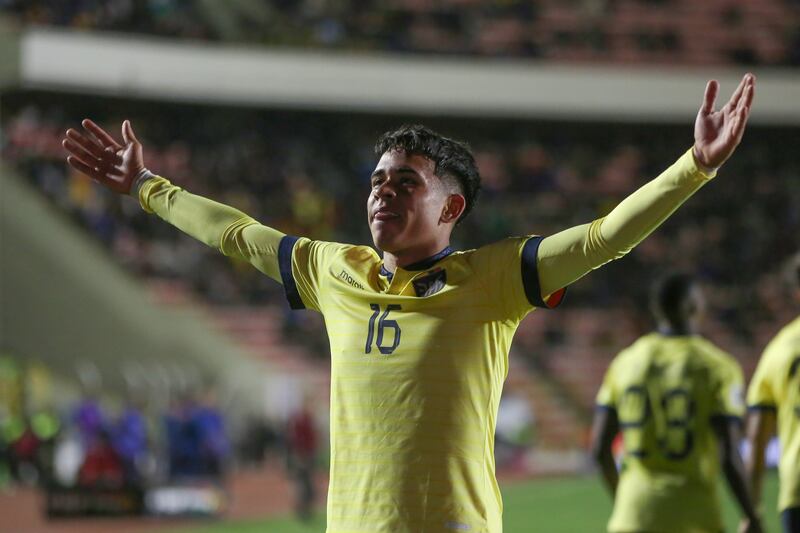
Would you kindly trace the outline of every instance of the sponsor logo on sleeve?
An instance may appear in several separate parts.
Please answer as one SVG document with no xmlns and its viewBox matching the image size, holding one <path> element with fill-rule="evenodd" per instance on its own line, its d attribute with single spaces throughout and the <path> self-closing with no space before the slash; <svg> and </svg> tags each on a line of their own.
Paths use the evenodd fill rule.
<svg viewBox="0 0 800 533">
<path fill-rule="evenodd" d="M 363 285 L 362 285 L 349 273 L 343 269 L 338 275 L 337 277 L 345 282 L 350 285 L 359 289 L 364 289 Z"/>
</svg>

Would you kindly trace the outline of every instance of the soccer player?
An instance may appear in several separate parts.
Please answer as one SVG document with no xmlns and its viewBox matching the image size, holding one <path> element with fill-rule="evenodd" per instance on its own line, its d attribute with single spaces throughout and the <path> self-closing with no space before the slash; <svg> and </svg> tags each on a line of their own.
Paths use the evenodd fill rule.
<svg viewBox="0 0 800 533">
<path fill-rule="evenodd" d="M 535 236 L 513 237 L 473 250 L 455 251 L 449 246 L 451 231 L 473 208 L 479 185 L 479 172 L 467 146 L 419 126 L 407 126 L 381 136 L 376 145 L 377 163 L 366 198 L 367 220 L 376 248 L 317 241 L 285 235 L 234 209 L 189 193 L 146 170 L 141 147 L 128 120 L 123 122 L 121 144 L 89 119 L 83 122 L 85 133 L 70 129 L 64 142 L 70 165 L 117 192 L 135 194 L 143 208 L 225 254 L 246 260 L 282 285 L 292 308 L 318 310 L 325 318 L 331 349 L 331 458 L 327 516 L 328 532 L 498 532 L 502 530 L 502 502 L 495 474 L 493 442 L 497 409 L 507 372 L 510 343 L 520 320 L 535 307 L 556 307 L 564 294 L 564 288 L 591 270 L 627 253 L 713 176 L 741 140 L 753 101 L 755 77 L 748 73 L 723 108 L 713 110 L 719 84 L 709 81 L 695 125 L 694 145 L 667 170 L 623 201 L 607 216 L 548 237 Z"/>
<path fill-rule="evenodd" d="M 734 359 L 697 334 L 704 307 L 704 298 L 698 286 L 687 275 L 672 274 L 656 285 L 651 298 L 651 306 L 658 325 L 657 331 L 646 335 L 616 356 L 609 368 L 597 396 L 597 407 L 592 430 L 592 451 L 615 501 L 607 531 L 615 533 L 632 532 L 719 533 L 723 528 L 717 483 L 720 466 L 744 514 L 750 521 L 748 532 L 762 531 L 747 489 L 743 464 L 738 449 L 741 419 L 744 413 L 742 369 Z M 622 432 L 624 452 L 619 474 L 610 447 L 618 431 Z"/>
<path fill-rule="evenodd" d="M 781 456 L 779 466 L 780 488 L 778 505 L 784 533 L 800 533 L 800 315 L 783 328 L 766 347 L 748 388 L 747 401 L 748 407 L 747 438 L 749 445 L 745 458 L 751 489 L 756 502 L 760 501 L 764 466 L 764 454 L 767 443 L 774 433 L 777 421 L 778 436 L 781 446 Z M 795 298 L 800 302 L 800 253 L 793 259 L 790 269 Z"/>
</svg>

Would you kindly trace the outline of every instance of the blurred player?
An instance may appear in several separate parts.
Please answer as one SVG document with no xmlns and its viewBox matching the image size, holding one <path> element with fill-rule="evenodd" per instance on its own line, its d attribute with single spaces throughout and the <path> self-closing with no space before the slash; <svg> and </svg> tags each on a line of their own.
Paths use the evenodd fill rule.
<svg viewBox="0 0 800 533">
<path fill-rule="evenodd" d="M 368 224 L 380 256 L 372 247 L 339 244 L 289 236 L 261 224 L 237 210 L 191 194 L 150 173 L 144 166 L 141 147 L 128 120 L 123 122 L 121 144 L 93 122 L 84 120 L 85 133 L 70 129 L 64 142 L 70 165 L 117 192 L 137 195 L 142 207 L 225 254 L 246 260 L 283 285 L 291 307 L 315 309 L 324 315 L 331 346 L 331 465 L 327 517 L 328 531 L 404 532 L 409 531 L 502 531 L 502 502 L 495 474 L 493 443 L 498 405 L 507 371 L 509 347 L 518 324 L 534 307 L 555 307 L 561 300 L 565 287 L 591 270 L 627 253 L 713 176 L 741 140 L 754 96 L 754 77 L 748 73 L 722 109 L 713 110 L 719 83 L 709 82 L 695 125 L 695 145 L 665 172 L 627 198 L 607 216 L 548 237 L 530 236 L 507 239 L 475 250 L 455 251 L 449 247 L 451 231 L 473 208 L 481 180 L 469 147 L 419 126 L 402 127 L 381 137 L 376 146 L 377 163 L 366 199 Z"/>
<path fill-rule="evenodd" d="M 672 274 L 657 284 L 652 296 L 651 306 L 659 329 L 641 338 L 617 356 L 609 367 L 598 395 L 592 434 L 593 453 L 602 471 L 603 478 L 614 497 L 614 508 L 608 527 L 608 532 L 721 532 L 723 527 L 717 484 L 720 465 L 737 500 L 750 522 L 748 532 L 762 531 L 747 489 L 743 465 L 737 447 L 740 440 L 740 425 L 744 410 L 742 370 L 736 361 L 696 333 L 704 308 L 704 298 L 699 288 L 688 275 Z M 618 431 L 622 431 L 624 450 L 621 472 L 617 471 L 610 447 Z"/>
<path fill-rule="evenodd" d="M 800 533 L 800 316 L 784 327 L 766 347 L 749 386 L 747 398 L 748 409 L 747 436 L 749 447 L 745 457 L 751 489 L 756 502 L 760 501 L 764 466 L 765 447 L 775 431 L 776 421 L 781 448 L 781 456 L 779 465 L 780 487 L 778 506 L 785 533 Z M 793 259 L 790 272 L 795 297 L 800 303 L 800 253 Z M 744 522 L 743 529 L 748 526 Z"/>
</svg>

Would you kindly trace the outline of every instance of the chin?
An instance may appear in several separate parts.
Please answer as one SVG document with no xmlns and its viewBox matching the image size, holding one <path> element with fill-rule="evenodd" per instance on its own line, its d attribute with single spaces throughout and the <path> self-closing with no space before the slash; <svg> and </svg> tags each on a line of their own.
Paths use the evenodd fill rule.
<svg viewBox="0 0 800 533">
<path fill-rule="evenodd" d="M 384 252 L 389 252 L 391 253 L 399 248 L 397 242 L 398 240 L 397 235 L 388 235 L 383 232 L 373 232 L 372 235 L 374 245 L 380 250 Z"/>
<path fill-rule="evenodd" d="M 384 252 L 392 252 L 395 248 L 393 240 L 373 235 L 373 242 L 376 248 Z"/>
</svg>

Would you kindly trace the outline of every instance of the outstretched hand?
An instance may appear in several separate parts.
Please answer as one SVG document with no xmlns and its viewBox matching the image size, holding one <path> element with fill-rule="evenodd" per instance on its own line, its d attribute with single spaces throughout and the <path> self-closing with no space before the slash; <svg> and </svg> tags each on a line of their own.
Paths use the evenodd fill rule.
<svg viewBox="0 0 800 533">
<path fill-rule="evenodd" d="M 719 83 L 715 80 L 709 81 L 706 88 L 703 103 L 697 115 L 694 132 L 695 142 L 693 150 L 694 155 L 699 163 L 709 168 L 718 168 L 730 157 L 742 138 L 753 101 L 755 85 L 755 76 L 749 72 L 744 77 L 728 102 L 718 112 L 713 109 L 719 89 Z"/>
<path fill-rule="evenodd" d="M 129 120 L 125 120 L 122 125 L 123 144 L 118 143 L 115 139 L 99 126 L 87 118 L 81 122 L 85 132 L 80 132 L 72 128 L 68 129 L 62 145 L 70 154 L 67 158 L 68 165 L 85 174 L 101 184 L 118 193 L 126 194 L 130 192 L 133 182 L 144 169 L 142 150 L 142 145 L 135 136 Z"/>
</svg>

